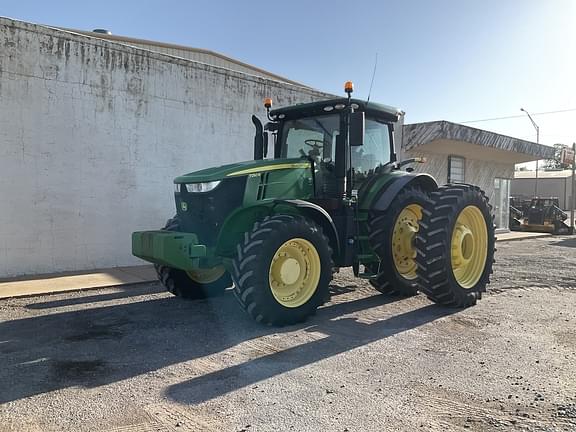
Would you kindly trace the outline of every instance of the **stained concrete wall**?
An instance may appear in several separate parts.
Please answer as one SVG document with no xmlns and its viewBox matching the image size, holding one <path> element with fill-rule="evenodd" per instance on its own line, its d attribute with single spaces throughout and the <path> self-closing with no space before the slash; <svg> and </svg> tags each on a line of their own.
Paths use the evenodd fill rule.
<svg viewBox="0 0 576 432">
<path fill-rule="evenodd" d="M 310 101 L 327 96 L 316 91 L 123 45 L 0 17 L 0 278 L 15 275 L 89 269 L 141 263 L 130 255 L 130 233 L 135 230 L 160 227 L 174 212 L 172 180 L 176 175 L 209 166 L 251 158 L 253 133 L 250 115 L 255 112 L 262 116 L 261 101 L 266 96 L 273 97 L 277 106 Z"/>
<path fill-rule="evenodd" d="M 68 29 L 62 28 L 64 30 L 85 35 L 96 38 L 108 40 L 141 48 L 160 53 L 178 57 L 215 66 L 237 71 L 244 73 L 300 86 L 304 86 L 302 84 L 257 67 L 209 50 L 194 48 L 159 42 L 132 38 L 113 34 L 109 34 Z"/>
</svg>

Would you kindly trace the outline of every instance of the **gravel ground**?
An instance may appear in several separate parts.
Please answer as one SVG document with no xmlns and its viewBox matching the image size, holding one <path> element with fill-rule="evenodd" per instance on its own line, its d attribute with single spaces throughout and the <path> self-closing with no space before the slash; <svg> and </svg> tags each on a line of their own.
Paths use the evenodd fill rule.
<svg viewBox="0 0 576 432">
<path fill-rule="evenodd" d="M 475 307 L 464 310 L 450 310 L 433 305 L 423 296 L 400 300 L 379 295 L 345 270 L 334 278 L 332 301 L 306 324 L 278 329 L 260 327 L 244 316 L 229 293 L 211 301 L 182 301 L 162 292 L 157 283 L 2 301 L 0 310 L 0 431 L 321 431 L 446 431 L 471 430 L 576 431 L 576 238 L 539 238 L 498 244 L 497 261 L 490 293 Z"/>
</svg>

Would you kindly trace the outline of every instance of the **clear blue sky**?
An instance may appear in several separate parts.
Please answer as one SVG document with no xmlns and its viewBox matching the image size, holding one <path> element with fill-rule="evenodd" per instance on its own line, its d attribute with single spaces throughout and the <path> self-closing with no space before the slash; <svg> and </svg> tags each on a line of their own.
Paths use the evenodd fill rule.
<svg viewBox="0 0 576 432">
<path fill-rule="evenodd" d="M 107 28 L 116 34 L 204 48 L 219 52 L 328 92 L 341 94 L 344 80 L 355 81 L 357 97 L 366 97 L 376 52 L 380 56 L 371 100 L 398 106 L 407 111 L 407 122 L 439 120 L 462 121 L 524 114 L 519 111 L 521 106 L 534 113 L 576 108 L 576 0 L 475 0 L 335 1 L 293 0 L 284 2 L 262 1 L 145 1 L 44 1 L 4 0 L 0 11 L 1 15 L 32 22 L 80 29 Z M 541 142 L 548 144 L 559 142 L 570 144 L 576 140 L 576 110 L 567 113 L 533 116 L 541 128 Z M 526 116 L 514 119 L 469 124 L 526 139 L 535 140 L 535 132 Z"/>
</svg>

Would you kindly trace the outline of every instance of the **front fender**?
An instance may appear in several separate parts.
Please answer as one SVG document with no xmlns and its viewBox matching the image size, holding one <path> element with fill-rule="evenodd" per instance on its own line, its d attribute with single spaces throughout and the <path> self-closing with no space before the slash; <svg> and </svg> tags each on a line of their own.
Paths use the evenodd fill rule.
<svg viewBox="0 0 576 432">
<path fill-rule="evenodd" d="M 264 218 L 272 214 L 273 203 L 263 203 L 251 206 L 238 208 L 229 215 L 224 221 L 220 229 L 217 237 L 215 254 L 219 256 L 228 257 L 232 257 L 236 252 L 236 247 L 242 239 L 245 233 L 252 229 L 255 222 Z"/>
<path fill-rule="evenodd" d="M 312 220 L 322 228 L 324 232 L 330 240 L 330 244 L 335 254 L 339 254 L 340 248 L 336 227 L 330 215 L 321 207 L 313 203 L 306 201 L 294 199 L 295 200 L 276 200 L 238 209 L 231 213 L 224 222 L 221 228 L 217 239 L 216 250 L 216 255 L 226 257 L 232 257 L 236 252 L 236 246 L 242 240 L 245 233 L 251 230 L 255 222 L 275 214 L 288 214 L 304 216 Z"/>
<path fill-rule="evenodd" d="M 311 219 L 322 228 L 324 233 L 328 238 L 332 249 L 335 256 L 339 256 L 341 248 L 337 228 L 330 214 L 322 207 L 314 203 L 303 200 L 294 199 L 292 200 L 276 200 L 275 203 L 278 206 L 283 206 L 287 205 L 295 207 L 299 213 Z"/>
</svg>

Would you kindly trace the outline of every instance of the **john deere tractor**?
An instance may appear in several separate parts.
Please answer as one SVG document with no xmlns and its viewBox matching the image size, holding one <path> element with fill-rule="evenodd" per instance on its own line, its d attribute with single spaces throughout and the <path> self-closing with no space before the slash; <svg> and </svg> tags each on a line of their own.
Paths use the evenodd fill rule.
<svg viewBox="0 0 576 432">
<path fill-rule="evenodd" d="M 476 186 L 465 184 L 438 185 L 431 175 L 413 172 L 409 164 L 424 162 L 416 158 L 398 161 L 392 132 L 401 112 L 396 108 L 352 98 L 352 82 L 345 85 L 347 97 L 297 105 L 271 110 L 271 99 L 265 100 L 268 120 L 265 125 L 255 116 L 254 160 L 197 171 L 175 178 L 176 214 L 162 230 L 137 232 L 132 235 L 133 255 L 155 264 L 159 279 L 170 293 L 185 298 L 202 298 L 219 294 L 231 286 L 241 307 L 256 321 L 271 325 L 284 325 L 304 321 L 329 299 L 329 286 L 333 273 L 343 267 L 351 267 L 356 276 L 367 279 L 376 290 L 388 295 L 413 296 L 420 290 L 436 303 L 457 307 L 473 306 L 486 289 L 492 269 L 494 249 L 494 228 L 490 205 L 484 193 Z M 268 157 L 269 142 L 274 154 Z"/>
</svg>

